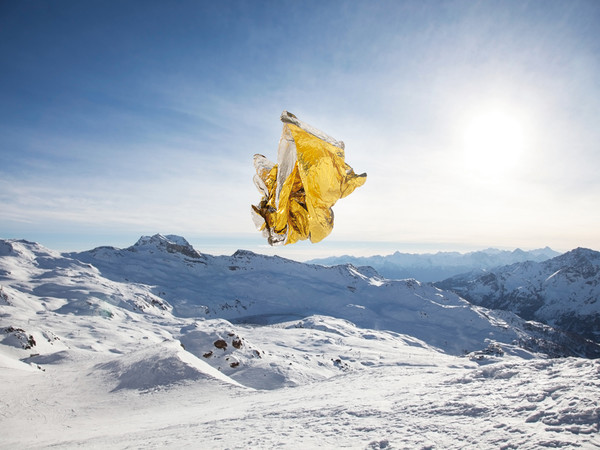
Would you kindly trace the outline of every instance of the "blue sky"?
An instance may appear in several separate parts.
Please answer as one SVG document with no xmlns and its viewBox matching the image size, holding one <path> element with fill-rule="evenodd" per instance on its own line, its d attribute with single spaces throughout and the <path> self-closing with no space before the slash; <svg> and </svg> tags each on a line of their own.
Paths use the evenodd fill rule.
<svg viewBox="0 0 600 450">
<path fill-rule="evenodd" d="M 384 254 L 399 251 L 471 250 L 485 247 L 570 249 L 579 246 L 600 249 L 600 148 L 600 29 L 600 3 L 596 1 L 465 1 L 251 1 L 206 2 L 7 1 L 0 6 L 0 238 L 27 238 L 59 250 L 84 250 L 100 245 L 128 246 L 144 234 L 180 234 L 205 253 L 228 254 L 239 248 L 300 259 L 336 254 Z M 249 209 L 260 198 L 252 183 L 252 154 L 262 153 L 275 161 L 281 126 L 279 116 L 284 109 L 346 143 L 346 160 L 358 172 L 368 172 L 367 184 L 336 204 L 334 232 L 322 243 L 269 248 L 252 224 Z"/>
</svg>

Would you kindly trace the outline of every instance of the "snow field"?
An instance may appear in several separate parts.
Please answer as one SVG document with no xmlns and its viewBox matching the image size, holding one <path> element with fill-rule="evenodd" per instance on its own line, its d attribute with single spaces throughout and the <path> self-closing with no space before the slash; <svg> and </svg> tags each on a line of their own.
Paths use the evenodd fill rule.
<svg viewBox="0 0 600 450">
<path fill-rule="evenodd" d="M 58 254 L 31 243 L 0 240 L 0 448 L 276 448 L 532 448 L 600 448 L 600 361 L 575 357 L 551 359 L 543 353 L 521 347 L 519 341 L 553 339 L 547 329 L 521 320 L 514 315 L 473 306 L 457 296 L 413 280 L 392 283 L 370 272 L 349 267 L 321 268 L 243 252 L 222 259 L 193 252 L 183 240 L 151 237 L 129 250 L 101 248 L 79 257 Z M 181 311 L 202 313 L 198 316 L 179 315 Z"/>
<path fill-rule="evenodd" d="M 243 387 L 222 376 L 210 374 L 205 366 L 192 364 L 176 357 L 183 351 L 177 343 L 169 341 L 164 344 L 115 358 L 103 353 L 62 359 L 53 363 L 39 365 L 46 370 L 26 371 L 9 367 L 1 372 L 3 413 L 0 422 L 5 431 L 2 447 L 36 448 L 53 446 L 67 448 L 193 447 L 201 443 L 204 448 L 472 448 L 524 448 L 567 447 L 598 448 L 600 444 L 598 429 L 600 406 L 598 401 L 600 365 L 597 361 L 576 359 L 512 361 L 478 366 L 462 358 L 439 355 L 428 357 L 423 353 L 393 361 L 393 350 L 380 355 L 384 361 L 378 365 L 346 370 L 334 366 L 328 368 L 329 377 L 290 387 L 262 390 Z M 285 336 L 288 347 L 274 342 L 264 347 L 272 356 L 273 372 L 281 374 L 291 358 L 300 356 L 294 349 L 294 344 L 305 344 L 292 336 Z M 337 353 L 351 351 L 337 344 Z M 292 329 L 270 329 L 286 333 Z M 323 336 L 316 335 L 315 347 Z"/>
</svg>

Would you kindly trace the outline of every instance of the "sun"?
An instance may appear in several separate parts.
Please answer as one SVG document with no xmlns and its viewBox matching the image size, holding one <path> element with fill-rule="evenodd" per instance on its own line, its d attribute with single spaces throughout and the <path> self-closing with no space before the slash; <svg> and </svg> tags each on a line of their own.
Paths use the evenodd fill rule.
<svg viewBox="0 0 600 450">
<path fill-rule="evenodd" d="M 517 168 L 526 145 L 527 138 L 524 125 L 518 115 L 507 110 L 497 109 L 490 109 L 473 115 L 467 122 L 464 131 L 463 141 L 464 155 L 464 166 L 466 171 L 473 176 L 492 179 L 509 176 Z"/>
</svg>

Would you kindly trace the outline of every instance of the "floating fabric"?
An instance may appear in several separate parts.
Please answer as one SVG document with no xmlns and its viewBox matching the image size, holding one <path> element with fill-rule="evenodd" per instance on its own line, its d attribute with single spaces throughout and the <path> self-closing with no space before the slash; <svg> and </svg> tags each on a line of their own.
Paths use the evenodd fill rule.
<svg viewBox="0 0 600 450">
<path fill-rule="evenodd" d="M 254 164 L 257 172 L 254 178 L 254 183 L 263 197 L 258 205 L 252 205 L 253 220 L 258 229 L 262 231 L 270 245 L 292 244 L 300 240 L 310 239 L 311 243 L 317 243 L 329 235 L 333 228 L 334 217 L 332 207 L 338 199 L 345 197 L 366 182 L 366 174 L 357 175 L 345 161 L 344 143 L 336 140 L 322 132 L 302 122 L 289 112 L 284 111 L 280 117 L 284 125 L 278 149 L 277 164 L 270 161 L 263 155 L 258 154 L 254 155 Z"/>
</svg>

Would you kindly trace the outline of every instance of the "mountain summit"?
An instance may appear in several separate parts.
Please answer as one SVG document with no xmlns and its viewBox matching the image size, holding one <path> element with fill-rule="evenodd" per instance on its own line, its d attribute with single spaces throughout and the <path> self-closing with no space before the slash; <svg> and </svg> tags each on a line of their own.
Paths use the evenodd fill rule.
<svg viewBox="0 0 600 450">
<path fill-rule="evenodd" d="M 202 255 L 194 249 L 190 243 L 183 237 L 176 235 L 168 235 L 164 236 L 160 234 L 156 234 L 152 236 L 142 236 L 133 246 L 128 248 L 129 251 L 141 251 L 143 250 L 152 252 L 154 250 L 166 251 L 170 253 L 179 253 L 192 258 L 202 258 Z"/>
</svg>

